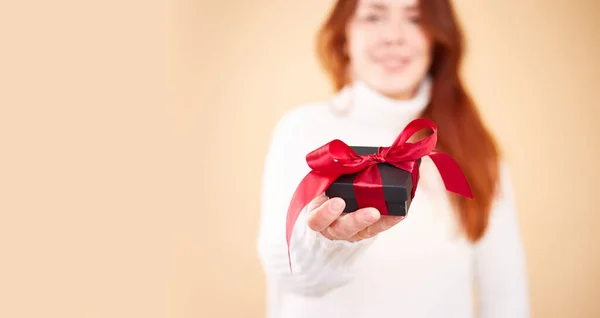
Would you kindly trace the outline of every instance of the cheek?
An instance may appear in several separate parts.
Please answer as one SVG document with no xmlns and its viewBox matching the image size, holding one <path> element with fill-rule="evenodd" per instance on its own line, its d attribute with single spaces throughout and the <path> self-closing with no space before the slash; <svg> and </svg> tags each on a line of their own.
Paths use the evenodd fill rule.
<svg viewBox="0 0 600 318">
<path fill-rule="evenodd" d="M 420 31 L 416 30 L 411 33 L 409 40 L 412 43 L 413 53 L 414 54 L 420 57 L 428 57 L 430 53 L 431 41 Z"/>
<path fill-rule="evenodd" d="M 348 53 L 352 61 L 358 63 L 368 63 L 370 56 L 370 52 L 375 45 L 375 37 L 367 31 L 363 30 L 354 30 L 349 34 L 348 41 Z"/>
<path fill-rule="evenodd" d="M 419 74 L 426 73 L 429 69 L 432 58 L 431 53 L 431 48 L 432 46 L 431 41 L 420 32 L 416 32 L 411 40 L 412 53 L 414 61 L 413 66 L 413 70 Z"/>
</svg>

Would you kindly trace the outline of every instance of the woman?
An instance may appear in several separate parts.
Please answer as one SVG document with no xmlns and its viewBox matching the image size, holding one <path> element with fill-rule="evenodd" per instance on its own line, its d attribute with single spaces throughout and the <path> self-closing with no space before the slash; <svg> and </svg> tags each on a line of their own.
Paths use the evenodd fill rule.
<svg viewBox="0 0 600 318">
<path fill-rule="evenodd" d="M 266 160 L 263 189 L 263 206 L 259 242 L 259 254 L 267 277 L 268 295 L 268 316 L 273 318 L 308 317 L 378 317 L 446 317 L 519 318 L 529 316 L 527 284 L 523 253 L 510 181 L 493 139 L 481 120 L 459 77 L 459 68 L 462 56 L 462 36 L 449 0 L 338 0 L 320 33 L 319 39 L 321 58 L 338 91 L 330 100 L 303 105 L 287 113 L 276 126 Z M 343 199 L 320 196 L 305 208 L 296 223 L 290 245 L 293 275 L 289 267 L 285 232 L 286 212 L 296 186 L 309 171 L 305 158 L 306 154 L 333 139 L 340 139 L 350 145 L 389 146 L 405 126 L 416 117 L 430 118 L 438 125 L 438 149 L 451 155 L 461 167 L 471 186 L 475 199 L 469 200 L 447 193 L 437 170 L 428 157 L 424 157 L 421 166 L 421 179 L 407 218 L 382 216 L 374 208 L 366 208 L 343 215 L 344 203 Z"/>
</svg>

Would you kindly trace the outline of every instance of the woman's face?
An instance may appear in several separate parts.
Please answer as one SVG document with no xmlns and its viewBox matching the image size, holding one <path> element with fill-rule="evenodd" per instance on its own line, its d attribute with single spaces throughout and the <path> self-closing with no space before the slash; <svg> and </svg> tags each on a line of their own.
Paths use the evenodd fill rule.
<svg viewBox="0 0 600 318">
<path fill-rule="evenodd" d="M 431 60 L 431 45 L 430 40 L 422 29 L 420 23 L 419 0 L 359 0 L 354 16 L 347 28 L 347 52 L 350 58 L 350 72 L 352 80 L 359 80 L 383 94 L 396 99 L 406 99 L 411 97 L 427 73 Z"/>
</svg>

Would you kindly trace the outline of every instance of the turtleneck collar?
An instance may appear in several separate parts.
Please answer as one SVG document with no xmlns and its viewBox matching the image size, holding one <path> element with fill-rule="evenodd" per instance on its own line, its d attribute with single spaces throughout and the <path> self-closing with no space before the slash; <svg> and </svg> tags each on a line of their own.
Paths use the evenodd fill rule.
<svg viewBox="0 0 600 318">
<path fill-rule="evenodd" d="M 420 116 L 430 102 L 432 81 L 431 77 L 426 77 L 417 90 L 415 94 L 411 99 L 403 100 L 396 100 L 381 94 L 370 87 L 365 83 L 361 81 L 356 81 L 342 89 L 333 99 L 333 108 L 340 112 L 363 122 L 371 122 L 376 125 L 392 125 L 397 128 L 400 125 L 405 125 L 412 120 Z"/>
</svg>

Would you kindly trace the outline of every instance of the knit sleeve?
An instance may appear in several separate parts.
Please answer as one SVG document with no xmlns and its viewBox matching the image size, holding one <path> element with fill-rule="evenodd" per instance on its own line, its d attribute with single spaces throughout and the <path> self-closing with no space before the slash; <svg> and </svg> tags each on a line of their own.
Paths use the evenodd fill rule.
<svg viewBox="0 0 600 318">
<path fill-rule="evenodd" d="M 375 238 L 352 243 L 345 241 L 330 240 L 307 226 L 307 212 L 305 207 L 296 222 L 291 240 L 290 251 L 293 269 L 293 275 L 289 266 L 285 231 L 287 210 L 294 191 L 301 180 L 309 171 L 305 157 L 310 146 L 308 141 L 311 133 L 306 127 L 310 127 L 310 119 L 297 110 L 287 114 L 278 122 L 272 135 L 264 166 L 262 189 L 261 217 L 258 241 L 258 252 L 270 289 L 269 294 L 286 292 L 315 297 L 322 295 L 349 282 L 353 276 L 353 266 L 357 258 L 362 252 Z"/>
<path fill-rule="evenodd" d="M 485 235 L 476 247 L 476 268 L 480 317 L 485 318 L 498 318 L 505 317 L 522 318 L 529 317 L 529 302 L 528 285 L 526 272 L 524 251 L 518 225 L 515 200 L 508 170 L 505 165 L 501 165 L 500 182 L 500 191 L 491 212 L 488 228 Z"/>
</svg>

